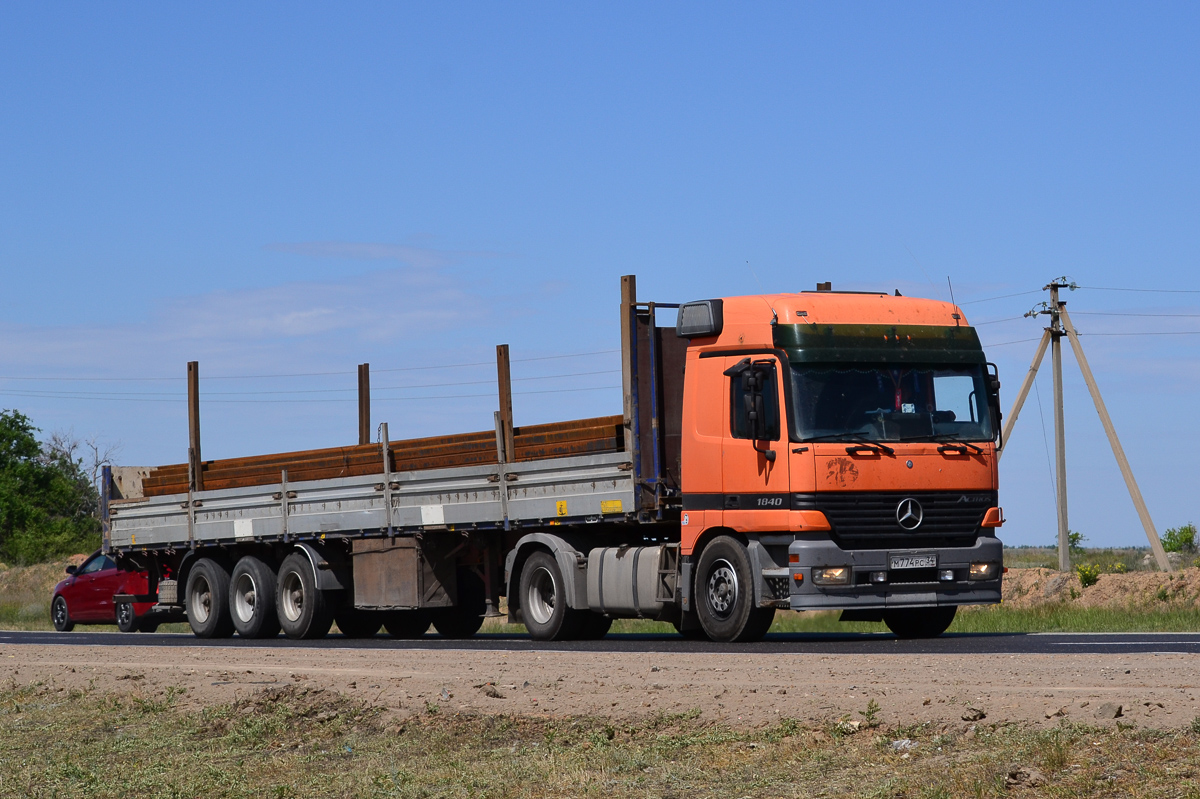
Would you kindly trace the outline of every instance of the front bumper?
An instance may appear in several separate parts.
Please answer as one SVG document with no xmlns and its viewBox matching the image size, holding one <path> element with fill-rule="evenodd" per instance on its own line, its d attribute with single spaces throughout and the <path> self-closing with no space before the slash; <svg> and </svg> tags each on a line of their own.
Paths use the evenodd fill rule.
<svg viewBox="0 0 1200 799">
<path fill-rule="evenodd" d="M 971 547 L 940 547 L 917 549 L 871 550 L 867 549 L 843 550 L 829 539 L 794 540 L 788 547 L 789 560 L 790 606 L 792 610 L 820 610 L 873 609 L 951 605 L 997 604 L 1001 601 L 1002 567 L 994 580 L 968 580 L 969 565 L 982 562 L 1002 564 L 1002 544 L 997 538 L 981 537 Z M 937 557 L 936 570 L 889 570 L 891 558 L 898 555 L 932 555 Z M 812 578 L 813 568 L 847 567 L 852 570 L 849 585 L 815 585 Z M 880 583 L 870 581 L 871 573 L 886 572 L 887 581 Z M 954 571 L 954 580 L 940 580 L 936 574 L 944 570 Z"/>
</svg>

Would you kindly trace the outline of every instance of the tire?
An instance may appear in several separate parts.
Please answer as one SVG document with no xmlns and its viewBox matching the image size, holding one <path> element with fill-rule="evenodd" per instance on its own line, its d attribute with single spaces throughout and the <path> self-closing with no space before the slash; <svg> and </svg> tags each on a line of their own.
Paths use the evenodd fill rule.
<svg viewBox="0 0 1200 799">
<path fill-rule="evenodd" d="M 138 621 L 136 617 L 132 603 L 128 602 L 121 602 L 116 604 L 115 609 L 116 624 L 119 630 L 124 633 L 129 633 L 136 632 L 138 628 Z"/>
<path fill-rule="evenodd" d="M 900 609 L 885 611 L 884 622 L 899 639 L 920 639 L 937 637 L 946 631 L 955 618 L 957 606 L 938 606 L 940 607 L 924 608 Z"/>
<path fill-rule="evenodd" d="M 711 640 L 718 642 L 747 642 L 760 640 L 769 628 L 774 616 L 774 608 L 759 608 L 754 606 L 753 572 L 748 552 L 738 540 L 728 536 L 720 536 L 709 543 L 702 552 L 698 564 L 695 591 L 697 616 L 704 631 Z"/>
<path fill-rule="evenodd" d="M 294 552 L 284 559 L 279 569 L 276 592 L 276 607 L 278 620 L 285 635 L 293 639 L 316 639 L 327 635 L 333 622 L 333 609 L 324 592 L 318 589 L 313 568 L 308 558 L 300 552 Z"/>
<path fill-rule="evenodd" d="M 160 622 L 144 617 L 138 621 L 138 631 L 144 633 L 152 633 L 156 632 L 159 626 Z"/>
<path fill-rule="evenodd" d="M 387 632 L 392 638 L 408 640 L 420 638 L 426 633 L 432 622 L 430 613 L 423 610 L 411 610 L 409 611 L 396 611 L 386 612 L 383 617 L 383 625 Z"/>
<path fill-rule="evenodd" d="M 453 607 L 434 610 L 432 617 L 432 623 L 437 631 L 444 637 L 454 639 L 465 639 L 474 636 L 483 624 L 483 615 L 487 610 L 485 590 L 482 579 L 471 569 L 459 569 L 456 576 L 457 582 L 458 604 Z"/>
<path fill-rule="evenodd" d="M 342 608 L 335 615 L 335 622 L 340 631 L 346 638 L 361 639 L 374 637 L 379 631 L 383 623 L 383 616 L 378 612 L 359 610 L 352 608 Z"/>
<path fill-rule="evenodd" d="M 67 605 L 65 598 L 60 595 L 55 597 L 52 603 L 51 612 L 52 622 L 55 630 L 62 632 L 69 632 L 74 628 L 75 624 L 70 618 Z"/>
<path fill-rule="evenodd" d="M 233 570 L 229 590 L 229 605 L 233 624 L 239 635 L 246 638 L 260 639 L 276 637 L 280 630 L 275 598 L 277 578 L 273 570 L 259 558 L 247 555 L 241 558 Z"/>
<path fill-rule="evenodd" d="M 547 552 L 541 551 L 532 554 L 524 564 L 519 581 L 519 597 L 523 621 L 531 637 L 536 640 L 569 640 L 578 636 L 586 620 L 583 614 L 590 611 L 577 611 L 570 608 L 566 600 L 565 582 L 555 557 Z"/>
<path fill-rule="evenodd" d="M 608 633 L 615 619 L 598 613 L 587 611 L 575 637 L 579 640 L 602 640 Z"/>
<path fill-rule="evenodd" d="M 226 568 L 211 558 L 201 558 L 193 566 L 188 575 L 185 596 L 188 620 L 194 635 L 203 638 L 226 638 L 232 636 L 235 629 L 229 610 L 229 596 L 230 576 Z"/>
</svg>

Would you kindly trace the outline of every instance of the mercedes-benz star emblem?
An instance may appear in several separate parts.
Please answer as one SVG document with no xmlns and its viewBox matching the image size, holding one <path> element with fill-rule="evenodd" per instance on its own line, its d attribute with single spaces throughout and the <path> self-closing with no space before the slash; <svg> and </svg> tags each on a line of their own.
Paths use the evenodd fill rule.
<svg viewBox="0 0 1200 799">
<path fill-rule="evenodd" d="M 917 500 L 910 498 L 906 498 L 899 503 L 896 510 L 896 520 L 901 527 L 907 530 L 914 530 L 919 527 L 923 520 L 923 509 L 921 505 Z"/>
</svg>

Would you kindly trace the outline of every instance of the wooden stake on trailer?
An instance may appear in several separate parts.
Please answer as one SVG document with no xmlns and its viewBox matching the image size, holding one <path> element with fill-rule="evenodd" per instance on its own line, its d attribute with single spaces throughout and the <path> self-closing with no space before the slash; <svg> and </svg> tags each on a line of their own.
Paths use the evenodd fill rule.
<svg viewBox="0 0 1200 799">
<path fill-rule="evenodd" d="M 358 397 L 359 445 L 365 445 L 370 443 L 371 434 L 370 411 L 370 390 L 369 363 L 365 363 L 358 366 Z"/>
<path fill-rule="evenodd" d="M 516 460 L 511 381 L 509 347 L 506 343 L 496 347 L 497 369 L 499 400 L 499 420 L 502 428 L 505 462 L 512 462 Z"/>
<path fill-rule="evenodd" d="M 200 415 L 198 381 L 198 362 L 193 361 L 187 363 L 187 387 L 189 438 L 188 460 L 191 479 L 191 491 L 204 491 L 200 435 Z"/>
<path fill-rule="evenodd" d="M 1166 572 L 1171 570 L 1170 562 L 1164 549 L 1116 432 L 1073 325 L 1064 307 L 1060 311 L 1062 322 L 1088 389 L 1120 470 L 1145 531 L 1159 568 Z"/>
<path fill-rule="evenodd" d="M 632 360 L 634 331 L 633 326 L 636 309 L 636 277 L 632 275 L 621 276 L 621 297 L 620 314 L 622 361 L 623 408 L 625 439 L 625 451 L 631 455 L 637 464 L 633 414 L 635 410 L 632 404 L 633 382 L 633 365 Z"/>
</svg>

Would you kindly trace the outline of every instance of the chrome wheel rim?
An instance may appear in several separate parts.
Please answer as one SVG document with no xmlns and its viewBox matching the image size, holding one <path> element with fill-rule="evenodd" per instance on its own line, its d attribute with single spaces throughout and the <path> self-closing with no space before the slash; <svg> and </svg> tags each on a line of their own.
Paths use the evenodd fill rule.
<svg viewBox="0 0 1200 799">
<path fill-rule="evenodd" d="M 234 591 L 234 611 L 238 620 L 244 623 L 252 621 L 254 617 L 257 597 L 257 590 L 253 577 L 248 573 L 241 573 L 235 582 Z"/>
<path fill-rule="evenodd" d="M 739 587 L 736 570 L 730 562 L 724 559 L 720 559 L 715 562 L 711 568 L 709 574 L 706 593 L 708 605 L 714 615 L 721 619 L 725 619 L 731 616 L 737 603 Z"/>
<path fill-rule="evenodd" d="M 188 610 L 190 618 L 198 624 L 204 624 L 210 617 L 212 610 L 212 592 L 210 583 L 204 575 L 197 574 L 193 576 L 192 590 Z"/>
<path fill-rule="evenodd" d="M 291 623 L 299 620 L 303 611 L 304 599 L 304 588 L 300 575 L 294 570 L 290 570 L 281 577 L 281 603 L 284 614 Z"/>
<path fill-rule="evenodd" d="M 120 626 L 129 626 L 132 620 L 133 614 L 133 608 L 127 603 L 120 603 L 117 607 L 117 621 Z"/>
<path fill-rule="evenodd" d="M 67 608 L 65 600 L 60 597 L 55 600 L 53 608 L 53 621 L 57 627 L 62 627 L 66 625 L 68 618 Z"/>
<path fill-rule="evenodd" d="M 531 576 L 525 599 L 525 610 L 536 623 L 544 625 L 549 623 L 554 613 L 556 596 L 553 576 L 545 567 L 538 567 Z"/>
</svg>

